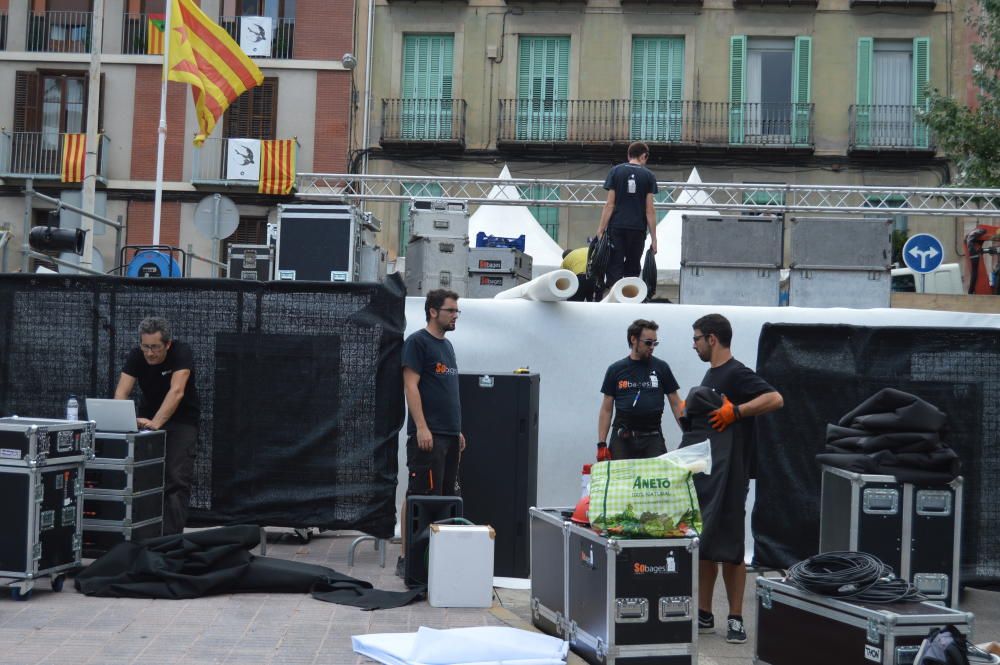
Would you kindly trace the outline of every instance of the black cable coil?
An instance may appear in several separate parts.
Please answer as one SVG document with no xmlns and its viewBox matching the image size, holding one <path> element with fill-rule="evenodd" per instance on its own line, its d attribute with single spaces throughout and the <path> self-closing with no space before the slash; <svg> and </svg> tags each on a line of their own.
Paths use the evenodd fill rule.
<svg viewBox="0 0 1000 665">
<path fill-rule="evenodd" d="M 790 583 L 804 590 L 827 596 L 852 599 L 870 603 L 890 603 L 904 601 L 920 602 L 926 598 L 905 580 L 896 577 L 891 566 L 885 564 L 875 556 L 861 552 L 828 552 L 811 557 L 794 565 L 789 569 L 787 578 Z"/>
</svg>

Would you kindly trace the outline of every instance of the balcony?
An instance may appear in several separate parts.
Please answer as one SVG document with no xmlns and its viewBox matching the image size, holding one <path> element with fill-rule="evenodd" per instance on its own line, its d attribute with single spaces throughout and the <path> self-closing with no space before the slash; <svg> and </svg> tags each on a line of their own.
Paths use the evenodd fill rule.
<svg viewBox="0 0 1000 665">
<path fill-rule="evenodd" d="M 382 99 L 382 132 L 379 143 L 384 146 L 409 147 L 433 146 L 444 149 L 449 148 L 461 150 L 465 145 L 465 133 L 466 101 L 459 99 Z"/>
<path fill-rule="evenodd" d="M 931 132 L 919 117 L 920 107 L 900 105 L 851 105 L 849 109 L 850 133 L 849 152 L 880 152 L 884 151 L 909 152 L 935 152 L 936 148 Z"/>
<path fill-rule="evenodd" d="M 149 39 L 151 35 L 150 30 L 155 28 L 150 27 L 150 14 L 124 14 L 122 24 L 121 53 L 127 55 L 143 55 L 150 54 L 157 55 L 162 54 L 163 34 L 152 36 L 161 38 L 150 44 Z M 158 43 L 160 47 L 156 48 Z"/>
<path fill-rule="evenodd" d="M 498 146 L 510 148 L 553 147 L 617 146 L 640 140 L 651 144 L 693 148 L 713 147 L 726 149 L 763 148 L 811 150 L 813 143 L 813 104 L 785 104 L 682 101 L 584 100 L 533 100 L 501 99 L 498 132 Z"/>
<path fill-rule="evenodd" d="M 259 58 L 293 59 L 293 49 L 295 18 L 278 18 L 273 20 L 271 28 L 270 43 L 270 55 L 253 55 L 250 57 Z M 242 16 L 224 16 L 219 18 L 219 23 L 237 43 L 241 43 Z M 255 41 L 265 39 L 266 35 L 255 29 L 248 31 L 248 39 Z M 245 45 L 240 44 L 249 52 Z"/>
<path fill-rule="evenodd" d="M 61 180 L 62 174 L 64 144 L 67 133 L 45 132 L 15 132 L 3 131 L 0 135 L 0 177 L 42 180 Z M 106 135 L 101 135 L 99 144 L 98 163 L 98 181 L 107 183 L 107 152 L 110 140 Z"/>
<path fill-rule="evenodd" d="M 259 184 L 260 173 L 264 166 L 261 162 L 260 140 L 238 138 L 207 138 L 201 147 L 193 148 L 191 183 L 196 186 L 225 187 L 251 187 L 256 189 Z M 294 161 L 291 168 L 295 170 Z"/>
<path fill-rule="evenodd" d="M 26 50 L 30 52 L 65 53 L 89 53 L 92 27 L 92 13 L 76 11 L 47 11 L 43 13 L 32 13 L 28 15 L 26 41 Z"/>
</svg>

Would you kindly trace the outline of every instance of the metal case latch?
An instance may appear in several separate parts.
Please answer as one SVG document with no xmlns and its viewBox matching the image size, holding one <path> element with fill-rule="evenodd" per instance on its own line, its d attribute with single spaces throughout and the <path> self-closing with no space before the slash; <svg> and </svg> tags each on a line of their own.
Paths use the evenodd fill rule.
<svg viewBox="0 0 1000 665">
<path fill-rule="evenodd" d="M 616 623 L 642 623 L 648 621 L 649 609 L 649 604 L 647 598 L 617 598 L 615 602 L 615 619 Z"/>
<path fill-rule="evenodd" d="M 868 619 L 867 625 L 866 638 L 869 643 L 878 645 L 879 641 L 880 633 L 876 619 Z"/>
<path fill-rule="evenodd" d="M 771 589 L 766 587 L 762 587 L 758 589 L 758 596 L 760 600 L 762 608 L 770 610 L 772 607 L 772 598 Z"/>
<path fill-rule="evenodd" d="M 919 646 L 900 646 L 895 649 L 895 665 L 913 665 L 916 659 L 917 654 L 919 651 Z"/>
<path fill-rule="evenodd" d="M 691 598 L 688 596 L 673 596 L 659 598 L 659 620 L 663 622 L 686 621 L 691 619 Z"/>
<path fill-rule="evenodd" d="M 55 510 L 46 510 L 41 512 L 40 517 L 40 530 L 46 530 L 54 527 L 55 523 Z"/>
<path fill-rule="evenodd" d="M 56 432 L 55 432 L 57 452 L 62 453 L 70 452 L 74 450 L 76 432 L 69 430 L 61 430 Z"/>
<path fill-rule="evenodd" d="M 866 488 L 863 493 L 863 511 L 865 514 L 884 515 L 888 515 L 897 514 L 899 507 L 899 493 L 897 489 L 889 488 Z"/>
<path fill-rule="evenodd" d="M 952 495 L 950 491 L 934 490 L 918 490 L 916 494 L 916 513 L 920 516 L 931 516 L 935 517 L 944 516 L 949 516 L 952 511 Z"/>
<path fill-rule="evenodd" d="M 40 560 L 42 556 L 42 547 L 41 543 L 35 543 L 32 548 L 32 560 Z"/>
<path fill-rule="evenodd" d="M 947 597 L 949 582 L 949 576 L 945 574 L 925 573 L 918 573 L 913 575 L 913 584 L 919 592 L 931 599 L 942 599 Z"/>
</svg>

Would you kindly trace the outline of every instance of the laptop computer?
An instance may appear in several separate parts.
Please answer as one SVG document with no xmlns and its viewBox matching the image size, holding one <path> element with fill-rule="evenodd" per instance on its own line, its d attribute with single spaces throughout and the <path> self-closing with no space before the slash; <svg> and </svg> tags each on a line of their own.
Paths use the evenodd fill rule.
<svg viewBox="0 0 1000 665">
<path fill-rule="evenodd" d="M 96 422 L 98 432 L 138 432 L 135 407 L 133 400 L 121 400 L 88 398 L 85 400 L 88 418 Z"/>
</svg>

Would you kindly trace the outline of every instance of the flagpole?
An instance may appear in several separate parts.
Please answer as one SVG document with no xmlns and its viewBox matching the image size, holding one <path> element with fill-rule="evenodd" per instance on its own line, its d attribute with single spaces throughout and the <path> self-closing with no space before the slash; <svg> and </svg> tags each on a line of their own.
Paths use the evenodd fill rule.
<svg viewBox="0 0 1000 665">
<path fill-rule="evenodd" d="M 164 43 L 159 121 L 155 188 L 154 203 L 152 245 L 160 245 L 160 231 L 162 204 L 163 175 L 165 144 L 167 130 L 166 113 L 166 105 L 170 47 L 171 39 L 171 20 L 173 4 L 173 0 L 167 0 L 166 4 L 164 34 Z"/>
</svg>

